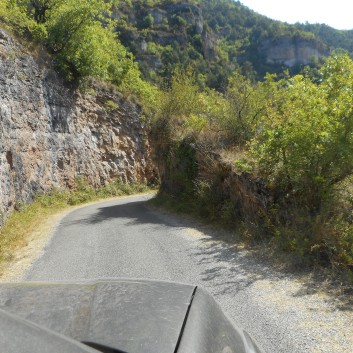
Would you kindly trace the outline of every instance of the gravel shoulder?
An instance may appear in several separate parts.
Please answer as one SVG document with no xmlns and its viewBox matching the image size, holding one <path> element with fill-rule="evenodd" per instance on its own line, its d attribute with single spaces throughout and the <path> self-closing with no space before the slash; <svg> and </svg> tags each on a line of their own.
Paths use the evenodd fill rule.
<svg viewBox="0 0 353 353">
<path fill-rule="evenodd" d="M 227 232 L 208 226 L 197 224 L 192 220 L 188 220 L 187 234 L 198 243 L 199 250 L 193 254 L 201 264 L 212 262 L 212 268 L 207 267 L 202 273 L 203 280 L 200 284 L 207 288 L 215 297 L 229 316 L 238 324 L 256 338 L 263 350 L 268 353 L 275 352 L 273 347 L 276 347 L 276 352 L 307 353 L 353 353 L 353 286 L 342 287 L 340 283 L 326 280 L 324 275 L 317 272 L 303 273 L 290 271 L 269 260 L 267 255 L 261 254 L 261 249 L 249 250 L 239 243 L 234 244 L 230 239 L 234 236 Z M 170 222 L 176 220 L 175 216 L 165 213 Z M 243 305 L 234 305 L 234 301 L 243 303 Z M 185 219 L 179 225 L 185 225 Z"/>
<path fill-rule="evenodd" d="M 341 284 L 327 281 L 323 275 L 317 272 L 303 273 L 290 272 L 284 269 L 278 270 L 279 265 L 268 260 L 259 249 L 251 251 L 238 244 L 233 246 L 229 240 L 233 235 L 223 231 L 216 230 L 212 227 L 195 225 L 190 221 L 188 232 L 190 236 L 195 238 L 203 250 L 193 255 L 199 256 L 199 262 L 213 260 L 213 269 L 208 268 L 203 272 L 207 279 L 202 283 L 216 298 L 227 313 L 236 322 L 256 338 L 265 352 L 274 352 L 272 347 L 277 347 L 277 352 L 289 352 L 288 346 L 292 346 L 291 353 L 297 352 L 324 353 L 353 353 L 353 287 L 342 289 Z M 234 301 L 241 301 L 244 305 L 234 305 Z"/>
<path fill-rule="evenodd" d="M 202 286 L 212 293 L 229 317 L 245 329 L 255 338 L 266 353 L 278 352 L 283 353 L 353 353 L 353 308 L 352 301 L 353 293 L 345 292 L 338 286 L 331 286 L 314 273 L 299 274 L 278 269 L 260 255 L 261 251 L 247 249 L 239 243 L 235 244 L 226 240 L 232 237 L 225 232 L 154 208 L 148 207 L 148 214 L 164 226 L 163 230 L 169 227 L 174 231 L 166 237 L 172 242 L 167 245 L 162 244 L 163 236 L 156 235 L 160 226 L 155 220 L 150 231 L 156 241 L 155 245 L 151 245 L 151 250 L 160 249 L 166 261 L 157 266 L 152 263 L 142 269 L 147 277 L 152 276 L 150 271 L 155 267 L 154 277 L 159 279 L 193 283 Z M 44 222 L 42 227 L 32 234 L 27 246 L 14 256 L 14 260 L 0 281 L 6 282 L 19 280 L 38 258 L 41 258 L 61 222 L 72 211 L 69 210 L 58 214 Z M 121 275 L 131 274 L 136 276 L 133 262 L 126 265 L 126 272 Z M 134 221 L 124 218 L 131 228 L 133 223 L 142 228 L 144 220 Z M 135 261 L 135 257 L 131 254 L 130 261 Z M 164 265 L 168 268 L 164 271 Z"/>
</svg>

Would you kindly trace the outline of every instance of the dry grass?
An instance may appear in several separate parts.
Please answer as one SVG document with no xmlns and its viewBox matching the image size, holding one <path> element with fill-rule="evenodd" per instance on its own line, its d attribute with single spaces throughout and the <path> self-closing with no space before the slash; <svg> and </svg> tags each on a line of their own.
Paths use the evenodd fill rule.
<svg viewBox="0 0 353 353">
<path fill-rule="evenodd" d="M 27 246 L 29 241 L 30 235 L 34 233 L 36 229 L 40 228 L 42 222 L 69 205 L 55 202 L 51 207 L 44 206 L 40 200 L 37 200 L 30 205 L 25 207 L 18 211 L 14 211 L 7 219 L 4 226 L 0 231 L 0 276 L 1 276 L 6 265 L 14 259 L 14 255 L 16 250 Z"/>
<path fill-rule="evenodd" d="M 38 196 L 32 204 L 24 205 L 18 210 L 10 214 L 0 232 L 0 278 L 10 262 L 15 260 L 17 250 L 27 247 L 30 241 L 37 236 L 40 237 L 38 231 L 48 219 L 73 206 L 108 198 L 141 193 L 152 191 L 152 189 L 142 184 L 124 184 L 120 182 L 116 182 L 96 190 L 91 187 L 82 181 L 78 181 L 76 190 L 72 192 L 59 190 L 53 191 L 48 194 Z"/>
</svg>

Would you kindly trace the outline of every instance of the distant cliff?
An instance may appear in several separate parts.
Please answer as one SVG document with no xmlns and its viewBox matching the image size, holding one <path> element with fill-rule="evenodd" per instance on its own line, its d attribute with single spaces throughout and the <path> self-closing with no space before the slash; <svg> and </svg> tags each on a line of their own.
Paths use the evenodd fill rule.
<svg viewBox="0 0 353 353">
<path fill-rule="evenodd" d="M 298 65 L 313 65 L 318 64 L 323 57 L 329 55 L 329 51 L 322 44 L 315 40 L 310 40 L 299 38 L 282 37 L 274 40 L 266 39 L 259 48 L 259 51 L 263 53 L 266 59 L 266 64 L 279 65 L 284 65 L 288 67 L 292 67 Z"/>
<path fill-rule="evenodd" d="M 292 73 L 297 73 L 303 65 L 317 66 L 322 62 L 322 58 L 329 54 L 329 46 L 320 38 L 303 28 L 299 29 L 294 25 L 290 25 L 269 19 L 250 10 L 239 2 L 231 0 L 221 0 L 216 2 L 211 0 L 188 0 L 180 1 L 172 0 L 144 2 L 133 0 L 129 2 L 121 2 L 120 7 L 115 10 L 114 15 L 118 22 L 117 32 L 122 43 L 132 51 L 140 65 L 142 71 L 146 79 L 159 82 L 160 77 L 169 77 L 175 68 L 179 66 L 183 67 L 192 66 L 197 74 L 201 74 L 207 86 L 222 90 L 227 84 L 229 76 L 235 68 L 246 74 L 261 80 L 267 72 L 277 73 L 288 67 Z"/>
<path fill-rule="evenodd" d="M 160 5 L 150 6 L 144 6 L 138 2 L 134 1 L 135 6 L 121 5 L 120 9 L 115 12 L 115 17 L 120 20 L 124 19 L 118 27 L 119 37 L 123 44 L 133 52 L 143 71 L 147 78 L 150 74 L 150 70 L 162 74 L 169 74 L 174 66 L 178 64 L 183 64 L 184 60 L 188 61 L 188 57 L 202 59 L 200 60 L 212 61 L 217 54 L 216 46 L 217 44 L 217 38 L 210 28 L 206 26 L 200 7 L 186 2 L 176 3 L 170 3 L 166 2 Z"/>
<path fill-rule="evenodd" d="M 152 160 L 148 132 L 140 116 L 141 111 L 137 104 L 108 88 L 97 87 L 90 93 L 83 94 L 73 88 L 64 85 L 50 65 L 44 62 L 45 54 L 39 55 L 41 59 L 36 60 L 17 42 L 4 31 L 0 31 L 0 223 L 6 213 L 20 203 L 30 201 L 35 194 L 53 188 L 71 188 L 78 176 L 83 176 L 93 185 L 105 184 L 115 178 L 119 178 L 124 181 L 151 182 L 157 177 Z"/>
</svg>

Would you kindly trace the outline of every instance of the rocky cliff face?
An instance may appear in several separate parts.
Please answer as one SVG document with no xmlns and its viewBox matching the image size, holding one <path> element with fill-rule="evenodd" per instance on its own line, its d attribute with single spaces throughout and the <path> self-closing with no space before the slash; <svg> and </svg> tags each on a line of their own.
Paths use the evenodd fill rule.
<svg viewBox="0 0 353 353">
<path fill-rule="evenodd" d="M 92 185 L 98 186 L 117 178 L 131 182 L 152 182 L 157 176 L 152 160 L 147 130 L 140 118 L 140 108 L 129 100 L 107 88 L 96 88 L 95 92 L 84 95 L 62 83 L 54 70 L 36 60 L 25 51 L 23 47 L 3 31 L 0 31 L 0 223 L 6 213 L 20 202 L 29 202 L 36 193 L 55 188 L 69 188 L 73 186 L 76 178 L 82 176 L 88 179 Z"/>
<path fill-rule="evenodd" d="M 134 6 L 122 3 L 119 9 L 115 11 L 113 16 L 117 19 L 126 19 L 128 25 L 118 26 L 119 37 L 123 44 L 133 52 L 143 72 L 145 72 L 151 69 L 161 74 L 164 71 L 171 65 L 176 63 L 169 62 L 174 60 L 181 61 L 185 60 L 190 55 L 186 52 L 194 46 L 197 51 L 193 51 L 193 55 L 200 56 L 207 60 L 211 60 L 215 58 L 217 54 L 217 37 L 205 23 L 200 7 L 189 3 L 162 4 L 155 7 L 152 7 L 135 2 Z M 152 43 L 160 47 L 157 52 L 148 46 Z M 171 52 L 174 52 L 175 56 L 171 57 Z"/>
<path fill-rule="evenodd" d="M 284 65 L 291 67 L 298 65 L 302 65 L 317 64 L 320 60 L 322 58 L 329 55 L 329 51 L 320 45 L 318 41 L 283 37 L 275 40 L 265 40 L 260 50 L 265 57 L 267 64 L 276 65 Z"/>
</svg>

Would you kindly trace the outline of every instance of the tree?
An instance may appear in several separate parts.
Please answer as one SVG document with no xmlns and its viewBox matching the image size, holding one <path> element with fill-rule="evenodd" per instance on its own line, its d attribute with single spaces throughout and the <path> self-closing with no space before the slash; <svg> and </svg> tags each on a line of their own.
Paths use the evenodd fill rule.
<svg viewBox="0 0 353 353">
<path fill-rule="evenodd" d="M 154 24 L 154 16 L 153 18 L 152 14 L 148 14 L 148 15 L 144 17 L 143 22 L 144 29 L 145 28 L 152 28 Z"/>
<path fill-rule="evenodd" d="M 116 23 L 110 18 L 112 6 L 117 4 L 116 0 L 107 2 L 102 0 L 3 0 L 11 13 L 9 19 L 16 27 L 26 29 L 33 35 L 44 43 L 48 49 L 56 58 L 59 66 L 69 80 L 84 80 L 90 76 L 119 83 L 122 81 L 133 65 L 132 57 L 119 41 L 114 31 Z"/>
<path fill-rule="evenodd" d="M 243 145 L 250 140 L 253 136 L 257 126 L 257 121 L 262 108 L 261 101 L 257 95 L 257 89 L 248 79 L 237 72 L 236 71 L 230 79 L 227 89 L 226 94 L 228 105 L 227 121 L 225 123 L 229 135 L 236 144 Z"/>
<path fill-rule="evenodd" d="M 46 25 L 48 29 L 48 45 L 53 52 L 58 53 L 64 50 L 65 46 L 70 44 L 70 41 L 74 40 L 77 33 L 84 35 L 90 26 L 98 30 L 98 28 L 104 28 L 107 33 L 113 29 L 108 24 L 112 22 L 106 16 L 110 14 L 110 10 L 111 4 L 102 0 L 93 0 L 89 1 L 83 0 L 62 0 L 61 5 L 53 13 Z"/>
<path fill-rule="evenodd" d="M 34 20 L 38 23 L 44 24 L 48 19 L 48 12 L 51 12 L 55 10 L 59 5 L 63 3 L 63 0 L 30 0 L 28 4 L 28 5 L 30 12 L 33 8 L 33 16 Z"/>
<path fill-rule="evenodd" d="M 274 185 L 286 195 L 291 197 L 302 206 L 309 210 L 311 214 L 318 214 L 322 206 L 331 196 L 335 186 L 353 172 L 353 62 L 348 55 L 338 55 L 328 59 L 320 71 L 321 81 L 318 85 L 307 76 L 299 75 L 292 78 L 275 81 L 269 77 L 265 85 L 271 97 L 267 104 L 261 127 L 251 144 L 252 153 L 257 159 L 262 172 L 268 183 Z"/>
</svg>

